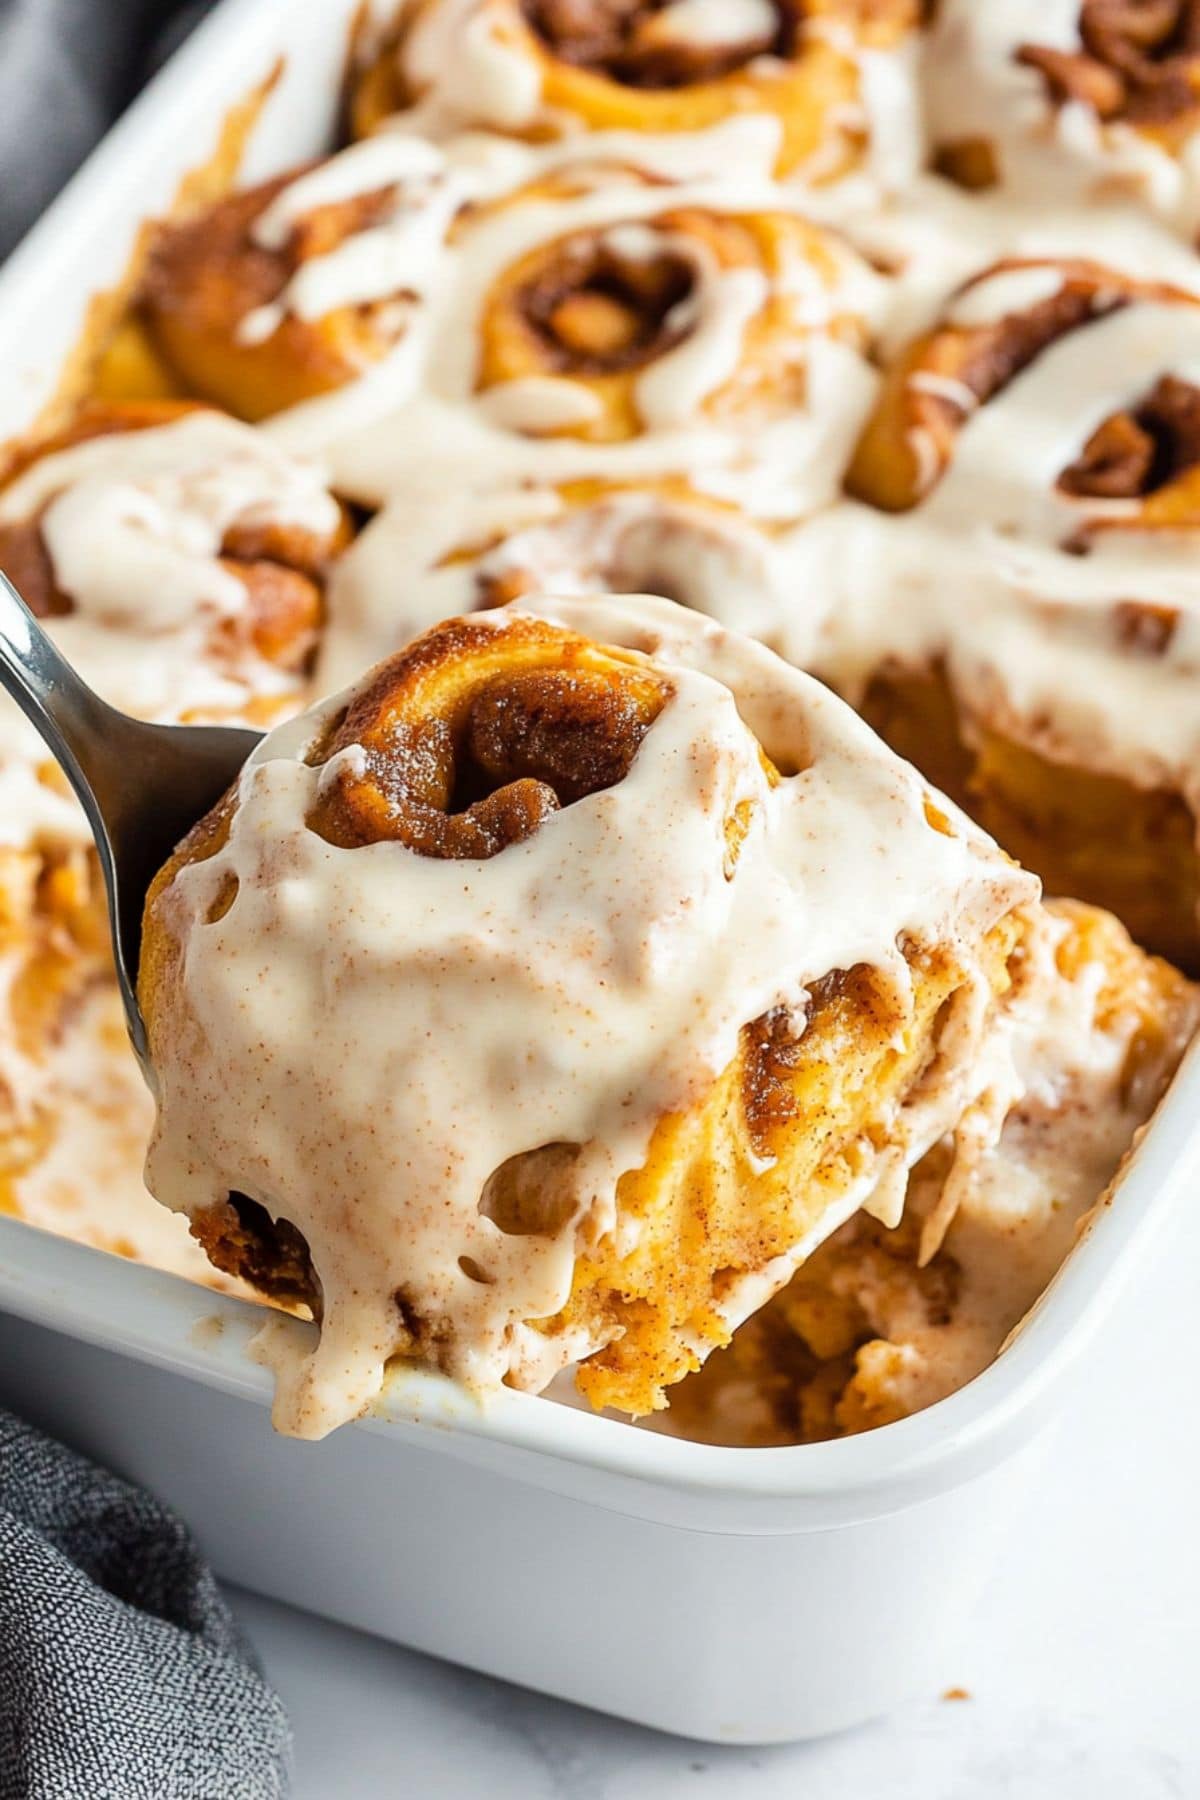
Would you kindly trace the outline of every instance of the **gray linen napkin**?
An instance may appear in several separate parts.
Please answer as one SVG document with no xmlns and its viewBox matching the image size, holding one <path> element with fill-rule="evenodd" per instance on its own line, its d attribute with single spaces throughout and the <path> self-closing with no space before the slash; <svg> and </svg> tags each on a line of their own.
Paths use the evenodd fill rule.
<svg viewBox="0 0 1200 1800">
<path fill-rule="evenodd" d="M 291 1737 L 282 1704 L 265 1682 L 207 1566 L 183 1524 L 153 1498 L 0 1411 L 0 1795 L 5 1800 L 277 1800 L 288 1791 Z"/>
</svg>

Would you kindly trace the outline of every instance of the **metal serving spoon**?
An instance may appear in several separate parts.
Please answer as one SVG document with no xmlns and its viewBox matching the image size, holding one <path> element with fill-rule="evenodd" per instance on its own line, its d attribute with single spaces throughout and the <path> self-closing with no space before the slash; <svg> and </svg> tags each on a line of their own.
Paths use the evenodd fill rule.
<svg viewBox="0 0 1200 1800">
<path fill-rule="evenodd" d="M 96 842 L 105 883 L 117 974 L 130 1038 L 148 1081 L 151 1077 L 147 1036 L 136 993 L 143 906 L 149 883 L 181 839 L 232 784 L 262 733 L 229 727 L 148 724 L 134 719 L 101 701 L 62 656 L 7 578 L 0 572 L 0 685 L 17 702 L 61 767 L 83 807 Z"/>
</svg>

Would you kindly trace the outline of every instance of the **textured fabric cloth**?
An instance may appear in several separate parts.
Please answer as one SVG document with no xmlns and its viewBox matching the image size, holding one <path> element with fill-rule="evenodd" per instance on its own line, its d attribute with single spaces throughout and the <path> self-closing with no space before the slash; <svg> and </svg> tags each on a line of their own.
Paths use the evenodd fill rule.
<svg viewBox="0 0 1200 1800">
<path fill-rule="evenodd" d="M 202 0 L 0 0 L 0 259 L 10 251 L 134 93 L 160 56 L 206 8 Z"/>
<path fill-rule="evenodd" d="M 154 1499 L 0 1411 L 0 1795 L 3 1800 L 274 1800 L 288 1791 L 291 1740 L 281 1701 L 266 1684 L 207 1566 L 182 1523 Z"/>
</svg>

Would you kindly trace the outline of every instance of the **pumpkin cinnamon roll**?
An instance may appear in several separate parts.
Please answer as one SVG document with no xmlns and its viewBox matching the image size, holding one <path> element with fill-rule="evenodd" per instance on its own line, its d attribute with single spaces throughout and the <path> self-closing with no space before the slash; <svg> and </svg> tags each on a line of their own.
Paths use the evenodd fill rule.
<svg viewBox="0 0 1200 1800">
<path fill-rule="evenodd" d="M 161 364 L 185 388 L 252 422 L 338 388 L 371 369 L 396 349 L 415 318 L 461 196 L 436 145 L 395 132 L 225 197 L 199 214 L 158 226 L 141 285 L 140 319 Z"/>
<path fill-rule="evenodd" d="M 973 1108 L 986 1114 L 995 1071 L 979 1047 L 1005 1005 L 1013 961 L 1036 913 L 1036 884 L 928 792 L 832 694 L 761 649 L 675 606 L 646 599 L 537 602 L 440 625 L 336 699 L 268 736 L 230 793 L 163 869 L 148 898 L 139 986 L 160 1093 L 147 1180 L 221 1265 L 312 1309 L 316 1325 L 270 1333 L 280 1429 L 315 1437 L 372 1404 L 391 1357 L 431 1362 L 479 1390 L 502 1382 L 538 1390 L 570 1362 L 589 1402 L 643 1414 L 787 1279 L 801 1257 L 861 1205 L 895 1218 L 911 1166 Z"/>
<path fill-rule="evenodd" d="M 772 127 L 777 170 L 823 177 L 837 174 L 864 154 L 877 127 L 876 109 L 886 104 L 893 151 L 899 135 L 897 111 L 911 132 L 902 83 L 879 78 L 876 67 L 903 57 L 916 31 L 917 0 L 595 0 L 473 0 L 465 7 L 446 0 L 416 0 L 403 9 L 391 39 L 358 81 L 352 108 L 352 126 L 361 137 L 397 112 L 436 135 L 470 126 L 535 138 L 582 131 L 668 134 L 701 131 L 736 116 L 759 116 Z"/>
<path fill-rule="evenodd" d="M 1140 940 L 1188 968 L 1200 967 L 1196 909 L 1200 880 L 1195 844 L 1200 717 L 1195 709 L 1197 577 L 1195 551 L 1200 520 L 1200 302 L 1194 293 L 1087 263 L 1013 260 L 988 270 L 953 295 L 940 322 L 896 358 L 849 470 L 850 493 L 897 516 L 884 521 L 851 508 L 841 524 L 856 607 L 822 666 L 903 754 L 911 755 L 1056 891 L 1081 896 L 1117 912 Z"/>
<path fill-rule="evenodd" d="M 497 607 L 538 594 L 645 593 L 666 597 L 779 648 L 779 621 L 794 597 L 778 564 L 776 533 L 744 515 L 740 508 L 700 492 L 683 479 L 661 479 L 632 487 L 592 480 L 432 501 L 425 494 L 395 499 L 368 524 L 338 563 L 329 587 L 329 617 L 316 670 L 317 688 L 327 693 L 350 683 L 366 662 L 383 658 L 447 616 Z"/>
<path fill-rule="evenodd" d="M 20 449 L 0 494 L 0 563 L 37 616 L 47 621 L 69 658 L 109 701 L 139 716 L 166 719 L 268 714 L 298 693 L 313 657 L 322 615 L 324 578 L 332 559 L 349 539 L 347 519 L 314 466 L 289 459 L 258 434 L 213 411 L 187 403 L 165 402 L 87 407 L 64 433 Z"/>
<path fill-rule="evenodd" d="M 1194 0 L 942 0 L 923 43 L 928 126 L 938 168 L 972 190 L 997 185 L 1033 200 L 1137 201 L 1191 236 L 1200 220 L 1200 190 L 1195 171 L 1200 118 L 1200 8 Z"/>
<path fill-rule="evenodd" d="M 903 1220 L 893 1229 L 860 1212 L 820 1246 L 783 1291 L 737 1331 L 731 1344 L 675 1389 L 660 1428 L 690 1439 L 736 1445 L 789 1444 L 849 1435 L 907 1417 L 963 1387 L 995 1359 L 1062 1266 L 1100 1206 L 1122 1205 L 1119 1178 L 1124 1159 L 1167 1086 L 1200 1019 L 1200 993 L 1167 965 L 1139 951 L 1111 916 L 1077 903 L 1053 902 L 1040 938 L 1025 947 L 1016 979 L 1025 989 L 1015 1035 L 1015 1053 L 1033 1079 L 1007 1112 L 1000 1135 L 948 1193 L 949 1149 L 940 1144 L 916 1167 Z"/>
<path fill-rule="evenodd" d="M 1017 378 L 1030 370 L 1032 379 L 1054 367 L 1056 347 L 1087 363 L 1090 389 L 1109 378 L 1100 354 L 1105 335 L 1083 329 L 1132 308 L 1167 308 L 1175 332 L 1194 332 L 1198 296 L 1169 283 L 1135 278 L 1088 261 L 1009 258 L 965 282 L 950 299 L 941 318 L 895 358 L 846 476 L 849 493 L 887 511 L 907 511 L 926 499 L 947 473 L 965 427 L 981 408 L 1013 405 L 1010 395 Z M 1182 384 L 1165 379 L 1125 414 L 1112 413 L 1080 447 L 1080 456 L 1055 471 L 1055 488 L 1067 501 L 1124 502 L 1115 509 L 1092 505 L 1080 531 L 1105 530 L 1104 518 L 1124 528 L 1193 523 L 1179 488 L 1191 465 L 1184 443 L 1171 453 L 1181 431 L 1162 413 L 1163 395 L 1182 394 Z"/>
<path fill-rule="evenodd" d="M 64 433 L 19 448 L 0 492 L 0 566 L 83 675 L 112 703 L 141 716 L 266 719 L 298 701 L 317 642 L 326 567 L 349 534 L 342 514 L 314 471 L 290 462 L 242 425 L 186 403 L 88 407 Z M 0 883 L 11 974 L 4 988 L 11 1016 L 0 1020 L 0 1052 L 28 1064 L 59 1039 L 66 1019 L 109 969 L 103 891 L 84 818 L 40 739 L 7 701 L 0 716 Z"/>
<path fill-rule="evenodd" d="M 811 348 L 815 338 L 862 349 L 868 332 L 850 270 L 856 259 L 835 236 L 790 213 L 725 214 L 698 208 L 665 209 L 648 216 L 575 232 L 538 244 L 504 270 L 487 292 L 480 321 L 477 389 L 501 415 L 513 415 L 528 432 L 606 442 L 630 439 L 648 428 L 753 420 L 761 425 L 803 409 Z"/>
</svg>

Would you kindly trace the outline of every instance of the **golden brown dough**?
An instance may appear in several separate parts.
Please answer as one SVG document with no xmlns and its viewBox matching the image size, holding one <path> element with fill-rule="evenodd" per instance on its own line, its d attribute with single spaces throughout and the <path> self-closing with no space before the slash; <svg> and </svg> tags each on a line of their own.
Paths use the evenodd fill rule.
<svg viewBox="0 0 1200 1800">
<path fill-rule="evenodd" d="M 761 1446 L 820 1441 L 880 1427 L 933 1404 L 984 1370 L 1067 1254 L 1172 1076 L 1197 1017 L 1198 991 L 1167 965 L 1140 952 L 1113 918 L 1086 905 L 1052 903 L 1059 930 L 1056 980 L 1066 988 L 1100 977 L 1088 1023 L 1091 1057 L 1101 1073 L 1088 1076 L 1062 1055 L 1054 1071 L 1051 1101 L 1021 1103 L 993 1157 L 1000 1203 L 993 1211 L 984 1188 L 949 1229 L 943 1245 L 928 1261 L 921 1254 L 924 1225 L 941 1198 L 950 1166 L 945 1145 L 933 1149 L 913 1174 L 905 1218 L 893 1229 L 860 1213 L 815 1251 L 787 1288 L 738 1330 L 731 1345 L 673 1391 L 665 1427 L 676 1435 L 717 1443 Z M 1033 1191 L 1038 1199 L 1022 1216 L 1012 1196 Z M 1115 1064 L 1105 1071 L 1105 1039 L 1113 1041 Z M 1082 1158 L 1088 1172 L 1080 1181 L 1074 1164 Z"/>
</svg>

